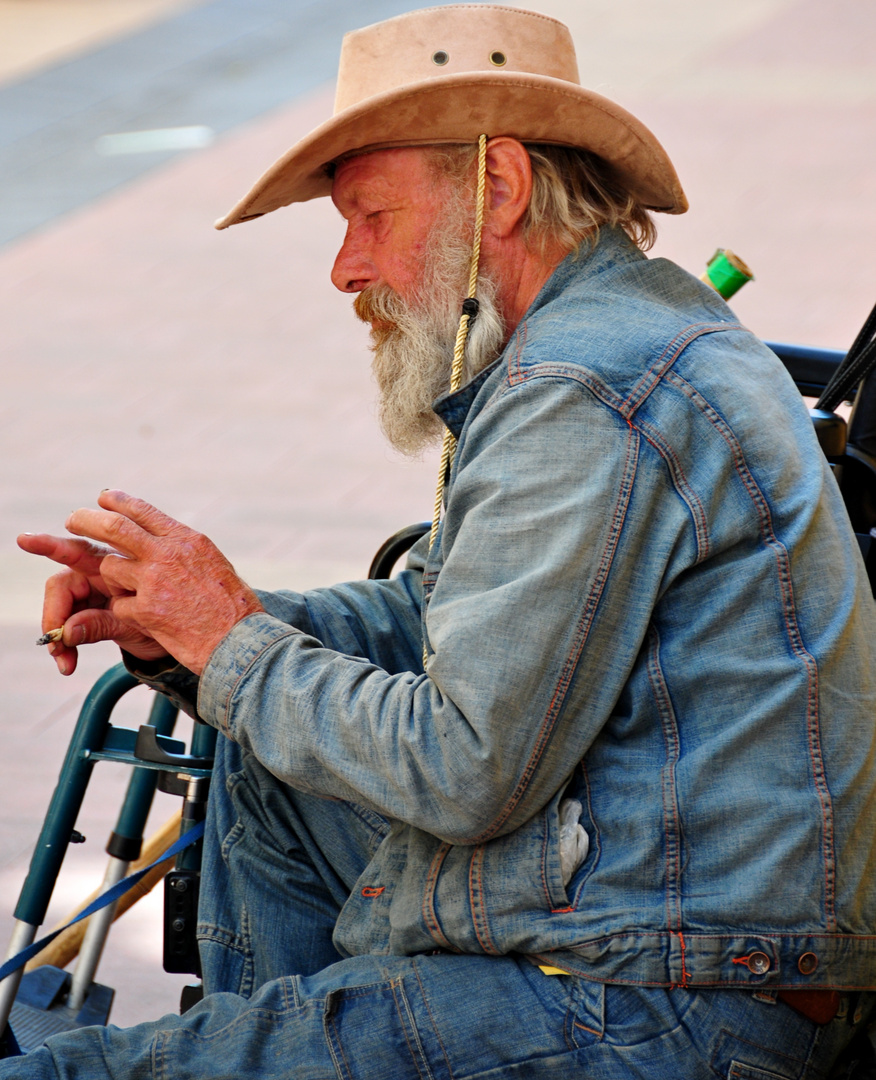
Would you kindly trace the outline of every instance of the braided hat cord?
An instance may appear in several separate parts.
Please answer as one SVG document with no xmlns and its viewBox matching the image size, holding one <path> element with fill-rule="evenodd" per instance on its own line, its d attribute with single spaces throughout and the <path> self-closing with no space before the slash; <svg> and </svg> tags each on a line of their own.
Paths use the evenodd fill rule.
<svg viewBox="0 0 876 1080">
<path fill-rule="evenodd" d="M 456 336 L 449 392 L 454 393 L 460 388 L 462 378 L 465 347 L 470 325 L 476 313 L 476 305 L 469 302 L 476 300 L 476 295 L 484 214 L 486 166 L 486 150 L 487 136 L 483 134 L 479 137 L 478 150 L 478 168 L 475 225 L 468 289 L 468 299 L 464 304 Z M 451 469 L 456 449 L 456 439 L 450 430 L 446 429 L 444 433 L 432 519 L 429 544 L 430 551 L 435 542 L 442 512 L 445 485 Z M 424 669 L 427 657 L 424 642 Z"/>
</svg>

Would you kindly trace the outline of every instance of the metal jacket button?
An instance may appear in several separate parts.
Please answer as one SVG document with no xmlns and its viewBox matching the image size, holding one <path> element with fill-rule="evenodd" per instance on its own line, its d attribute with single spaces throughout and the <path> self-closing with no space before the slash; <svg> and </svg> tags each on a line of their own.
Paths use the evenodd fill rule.
<svg viewBox="0 0 876 1080">
<path fill-rule="evenodd" d="M 801 973 L 805 975 L 810 975 L 815 971 L 818 965 L 818 957 L 813 952 L 806 952 L 799 957 L 798 964 L 798 968 Z"/>
<path fill-rule="evenodd" d="M 771 965 L 770 958 L 764 952 L 753 952 L 748 956 L 747 965 L 752 974 L 763 975 L 769 970 Z"/>
</svg>

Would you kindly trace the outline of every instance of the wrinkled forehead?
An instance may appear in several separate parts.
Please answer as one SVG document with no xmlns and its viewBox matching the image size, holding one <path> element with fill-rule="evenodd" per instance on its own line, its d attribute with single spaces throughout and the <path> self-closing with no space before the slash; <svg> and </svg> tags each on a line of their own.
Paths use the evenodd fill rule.
<svg viewBox="0 0 876 1080">
<path fill-rule="evenodd" d="M 351 154 L 332 163 L 328 170 L 332 180 L 332 198 L 336 206 L 364 192 L 379 193 L 382 197 L 405 196 L 413 200 L 417 195 L 433 191 L 438 181 L 438 175 L 434 166 L 434 148 L 430 146 L 384 148 Z"/>
</svg>

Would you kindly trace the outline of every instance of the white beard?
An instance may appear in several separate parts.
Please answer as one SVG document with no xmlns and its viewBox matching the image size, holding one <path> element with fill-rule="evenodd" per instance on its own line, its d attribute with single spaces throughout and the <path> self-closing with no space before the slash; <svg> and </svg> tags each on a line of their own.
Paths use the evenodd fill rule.
<svg viewBox="0 0 876 1080">
<path fill-rule="evenodd" d="M 462 229 L 446 216 L 433 228 L 421 281 L 414 300 L 407 302 L 385 284 L 369 285 L 355 300 L 356 315 L 365 322 L 376 323 L 370 335 L 374 357 L 372 369 L 380 391 L 379 419 L 385 435 L 395 449 L 409 456 L 417 456 L 442 437 L 443 423 L 432 410 L 432 402 L 449 390 L 455 341 L 468 281 L 471 246 Z M 482 275 L 478 282 L 479 313 L 469 328 L 461 386 L 498 357 L 504 341 L 504 325 L 496 304 L 496 288 L 490 279 Z"/>
</svg>

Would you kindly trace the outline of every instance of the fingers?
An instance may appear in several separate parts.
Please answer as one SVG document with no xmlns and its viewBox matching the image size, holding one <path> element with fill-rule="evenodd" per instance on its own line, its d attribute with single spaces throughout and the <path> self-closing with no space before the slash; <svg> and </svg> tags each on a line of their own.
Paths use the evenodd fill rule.
<svg viewBox="0 0 876 1080">
<path fill-rule="evenodd" d="M 86 576 L 69 570 L 54 575 L 48 579 L 45 589 L 42 619 L 43 633 L 62 626 L 64 631 L 61 641 L 47 646 L 61 674 L 70 675 L 75 670 L 77 661 L 76 646 L 84 641 L 84 635 L 80 630 L 76 614 L 96 601 L 103 603 L 103 597 L 96 597 Z"/>
<path fill-rule="evenodd" d="M 46 583 L 42 616 L 43 633 L 63 626 L 64 634 L 61 641 L 49 645 L 48 649 L 61 673 L 65 675 L 73 674 L 77 663 L 76 646 L 87 640 L 76 615 L 86 609 L 102 606 L 105 602 L 108 592 L 100 576 L 100 566 L 108 550 L 85 540 L 41 534 L 24 533 L 18 537 L 18 544 L 24 551 L 46 557 L 69 568 L 50 577 Z"/>
<path fill-rule="evenodd" d="M 121 619 L 109 608 L 81 610 L 70 617 L 63 625 L 63 637 L 61 641 L 47 647 L 62 675 L 70 675 L 76 670 L 78 657 L 77 646 L 110 640 L 141 659 L 156 659 L 167 656 L 167 651 L 138 627 Z"/>
<path fill-rule="evenodd" d="M 62 626 L 73 613 L 85 607 L 98 606 L 97 600 L 87 577 L 73 571 L 65 571 L 54 575 L 46 581 L 42 617 L 43 632 Z"/>
<path fill-rule="evenodd" d="M 164 536 L 182 527 L 179 522 L 144 500 L 131 496 L 124 492 L 114 489 L 106 489 L 98 496 L 98 503 L 103 509 L 116 512 L 129 520 L 152 536 Z"/>
<path fill-rule="evenodd" d="M 142 659 L 154 659 L 168 655 L 165 649 L 137 623 L 134 612 L 126 619 L 112 611 L 111 597 L 129 597 L 137 591 L 137 574 L 131 570 L 138 561 L 145 567 L 155 567 L 158 581 L 164 580 L 157 549 L 168 542 L 162 539 L 174 532 L 196 535 L 148 503 L 119 491 L 105 490 L 99 497 L 100 510 L 82 509 L 71 514 L 66 524 L 76 538 L 26 533 L 18 537 L 19 546 L 27 552 L 49 558 L 69 569 L 50 578 L 46 585 L 42 620 L 43 632 L 63 627 L 62 640 L 47 646 L 61 674 L 70 675 L 76 667 L 78 645 L 111 639 Z M 175 546 L 179 541 L 173 536 L 169 542 Z"/>
<path fill-rule="evenodd" d="M 55 537 L 48 534 L 38 534 L 26 532 L 17 536 L 17 545 L 26 552 L 51 558 L 56 547 L 64 542 L 64 538 Z"/>
<path fill-rule="evenodd" d="M 139 557 L 144 555 L 152 538 L 139 527 L 123 516 L 112 512 L 87 508 L 82 508 L 71 513 L 65 522 L 66 529 L 75 535 L 89 538 L 129 557 Z"/>
<path fill-rule="evenodd" d="M 112 641 L 141 658 L 154 658 L 167 655 L 166 651 L 138 626 L 119 617 L 113 605 L 106 608 L 84 611 L 72 617 L 65 626 L 65 641 L 69 630 L 71 637 L 77 638 L 77 644 L 89 644 L 101 641 Z"/>
<path fill-rule="evenodd" d="M 49 644 L 48 649 L 61 675 L 72 675 L 76 668 L 78 659 L 77 646 L 85 643 L 87 636 L 86 626 L 79 622 L 80 615 L 78 614 L 62 625 L 63 633 L 62 639 L 56 643 Z M 81 614 L 87 616 L 87 611 Z"/>
<path fill-rule="evenodd" d="M 78 660 L 78 654 L 76 648 L 72 648 L 59 643 L 48 645 L 48 649 L 53 659 L 60 674 L 66 676 L 72 675 L 76 668 Z"/>
<path fill-rule="evenodd" d="M 75 668 L 77 647 L 87 642 L 111 639 L 143 659 L 171 655 L 199 674 L 218 643 L 240 619 L 263 609 L 259 600 L 209 539 L 162 513 L 150 504 L 119 491 L 106 489 L 99 495 L 99 509 L 79 509 L 69 516 L 65 527 L 79 539 L 69 540 L 46 536 L 24 536 L 20 541 L 24 549 L 53 558 L 72 568 L 47 585 L 43 630 L 64 626 L 63 640 L 51 647 L 60 671 L 68 674 Z"/>
<path fill-rule="evenodd" d="M 84 536 L 110 546 L 123 555 L 135 558 L 147 558 L 153 549 L 155 540 L 180 532 L 189 532 L 187 528 L 145 501 L 111 489 L 106 489 L 99 494 L 98 502 L 102 509 L 98 510 L 84 508 L 71 513 L 64 526 L 77 536 Z"/>
<path fill-rule="evenodd" d="M 116 597 L 135 594 L 137 590 L 139 577 L 138 571 L 139 565 L 135 560 L 110 552 L 101 563 L 101 575 L 111 596 Z"/>
<path fill-rule="evenodd" d="M 18 547 L 29 553 L 46 557 L 63 565 L 73 568 L 86 575 L 92 575 L 98 572 L 100 562 L 108 551 L 86 540 L 72 539 L 68 537 L 57 537 L 47 534 L 22 533 L 17 539 Z"/>
</svg>

